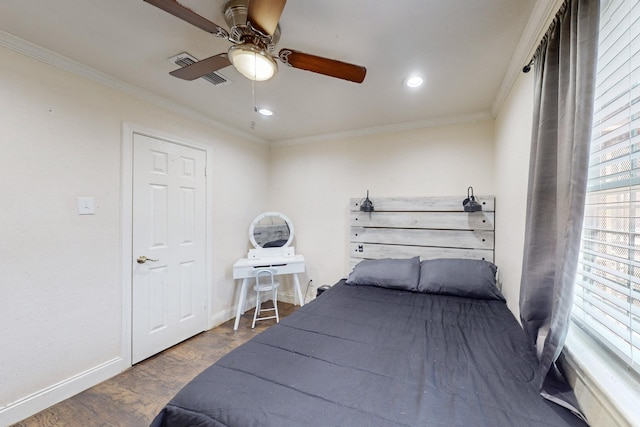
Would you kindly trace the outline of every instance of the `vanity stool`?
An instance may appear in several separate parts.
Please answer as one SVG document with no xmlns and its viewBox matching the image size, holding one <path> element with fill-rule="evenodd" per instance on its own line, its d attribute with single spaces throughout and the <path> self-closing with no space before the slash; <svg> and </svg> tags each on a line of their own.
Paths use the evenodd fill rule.
<svg viewBox="0 0 640 427">
<path fill-rule="evenodd" d="M 255 328 L 256 321 L 275 319 L 278 324 L 279 322 L 279 316 L 277 302 L 277 290 L 279 286 L 279 282 L 274 280 L 274 275 L 276 271 L 274 269 L 262 268 L 254 271 L 255 281 L 254 291 L 256 292 L 256 307 L 254 313 L 252 325 L 252 329 Z M 261 292 L 267 292 L 272 291 L 273 308 L 266 309 L 262 309 L 261 304 Z M 260 317 L 262 312 L 274 312 L 273 316 Z M 268 279 L 261 283 L 260 278 L 262 277 Z"/>
</svg>

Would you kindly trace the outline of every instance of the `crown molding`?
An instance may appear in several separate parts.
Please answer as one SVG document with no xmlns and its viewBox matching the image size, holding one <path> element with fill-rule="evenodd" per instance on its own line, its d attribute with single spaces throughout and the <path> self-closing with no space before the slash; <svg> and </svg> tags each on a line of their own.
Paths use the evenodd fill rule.
<svg viewBox="0 0 640 427">
<path fill-rule="evenodd" d="M 491 109 L 491 113 L 494 117 L 498 115 L 516 80 L 522 71 L 523 66 L 529 63 L 539 44 L 555 16 L 565 0 L 538 0 L 535 5 L 505 73 L 502 83 L 495 98 Z"/>
<path fill-rule="evenodd" d="M 47 64 L 108 87 L 154 105 L 197 121 L 246 140 L 265 146 L 269 145 L 268 141 L 214 120 L 196 111 L 157 95 L 151 92 L 125 82 L 93 68 L 80 63 L 50 50 L 27 41 L 4 31 L 0 30 L 0 46 L 4 47 Z"/>
<path fill-rule="evenodd" d="M 445 126 L 449 125 L 490 120 L 495 118 L 488 112 L 471 113 L 473 114 L 452 116 L 408 122 L 379 126 L 334 133 L 292 139 L 272 141 L 271 144 L 272 147 L 297 145 L 313 143 L 334 140 L 374 135 L 394 133 L 418 129 Z"/>
</svg>

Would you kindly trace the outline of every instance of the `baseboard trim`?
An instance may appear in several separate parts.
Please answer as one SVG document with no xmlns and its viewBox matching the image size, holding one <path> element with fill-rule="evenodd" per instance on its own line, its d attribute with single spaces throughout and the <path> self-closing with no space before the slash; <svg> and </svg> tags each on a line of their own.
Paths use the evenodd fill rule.
<svg viewBox="0 0 640 427">
<path fill-rule="evenodd" d="M 45 409 L 92 387 L 126 370 L 129 366 L 124 366 L 124 360 L 120 357 L 116 357 L 99 365 L 36 392 L 0 408 L 0 425 L 11 425 L 27 418 Z"/>
<path fill-rule="evenodd" d="M 211 315 L 209 325 L 209 329 L 216 327 L 227 321 L 235 318 L 237 309 L 237 304 L 222 311 Z M 250 309 L 254 308 L 256 305 L 256 300 L 255 295 L 246 298 L 244 306 L 243 313 Z"/>
<path fill-rule="evenodd" d="M 209 321 L 209 329 L 211 329 L 222 324 L 223 323 L 235 317 L 235 309 L 229 308 L 221 312 L 211 315 Z"/>
</svg>

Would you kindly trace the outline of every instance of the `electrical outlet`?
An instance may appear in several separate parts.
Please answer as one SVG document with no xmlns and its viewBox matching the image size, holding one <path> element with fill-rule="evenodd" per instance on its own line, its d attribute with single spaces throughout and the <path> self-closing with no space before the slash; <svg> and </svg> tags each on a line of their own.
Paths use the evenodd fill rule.
<svg viewBox="0 0 640 427">
<path fill-rule="evenodd" d="M 94 201 L 93 197 L 77 197 L 77 207 L 79 215 L 91 215 L 95 214 Z"/>
</svg>

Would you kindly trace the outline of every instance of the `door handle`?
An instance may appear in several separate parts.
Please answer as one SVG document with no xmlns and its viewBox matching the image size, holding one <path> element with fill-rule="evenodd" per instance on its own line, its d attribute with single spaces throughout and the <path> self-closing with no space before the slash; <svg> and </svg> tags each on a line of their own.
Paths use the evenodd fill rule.
<svg viewBox="0 0 640 427">
<path fill-rule="evenodd" d="M 139 256 L 137 259 L 137 263 L 142 264 L 143 264 L 147 261 L 156 262 L 160 260 L 156 259 L 152 259 L 145 256 Z"/>
</svg>

